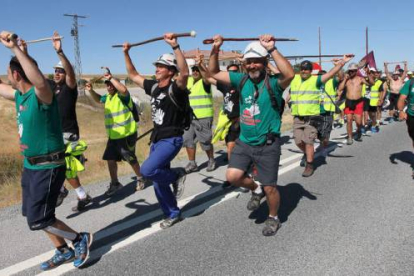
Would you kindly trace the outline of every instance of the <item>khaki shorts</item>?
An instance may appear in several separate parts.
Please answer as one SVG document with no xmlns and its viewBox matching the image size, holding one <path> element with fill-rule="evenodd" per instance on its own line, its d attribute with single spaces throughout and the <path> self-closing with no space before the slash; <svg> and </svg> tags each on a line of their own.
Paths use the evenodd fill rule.
<svg viewBox="0 0 414 276">
<path fill-rule="evenodd" d="M 294 119 L 293 129 L 293 133 L 294 139 L 296 144 L 301 144 L 302 142 L 306 144 L 309 144 L 313 145 L 318 133 L 317 129 L 313 126 L 310 125 L 309 122 L 305 122 L 305 121 L 300 119 L 296 116 Z"/>
</svg>

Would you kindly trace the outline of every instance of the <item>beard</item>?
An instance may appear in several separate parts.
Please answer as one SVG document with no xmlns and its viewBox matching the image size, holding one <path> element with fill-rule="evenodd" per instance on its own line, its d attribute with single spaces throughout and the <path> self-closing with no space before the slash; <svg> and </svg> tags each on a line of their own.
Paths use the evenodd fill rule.
<svg viewBox="0 0 414 276">
<path fill-rule="evenodd" d="M 260 77 L 261 73 L 259 70 L 254 71 L 248 72 L 250 78 L 253 79 L 258 79 Z"/>
</svg>

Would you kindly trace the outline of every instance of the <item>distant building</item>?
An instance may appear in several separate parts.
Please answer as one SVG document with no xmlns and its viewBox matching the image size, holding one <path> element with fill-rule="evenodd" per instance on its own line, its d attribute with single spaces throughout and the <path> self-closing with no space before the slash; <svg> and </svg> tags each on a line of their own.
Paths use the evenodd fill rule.
<svg viewBox="0 0 414 276">
<path fill-rule="evenodd" d="M 219 56 L 219 62 L 220 70 L 224 70 L 225 71 L 227 66 L 231 64 L 238 63 L 237 57 L 238 51 L 220 51 Z M 184 56 L 186 59 L 188 65 L 191 73 L 191 68 L 195 63 L 195 59 L 197 52 L 204 56 L 204 60 L 205 64 L 208 64 L 209 59 L 211 50 L 204 50 L 194 49 L 187 51 L 183 51 Z"/>
</svg>

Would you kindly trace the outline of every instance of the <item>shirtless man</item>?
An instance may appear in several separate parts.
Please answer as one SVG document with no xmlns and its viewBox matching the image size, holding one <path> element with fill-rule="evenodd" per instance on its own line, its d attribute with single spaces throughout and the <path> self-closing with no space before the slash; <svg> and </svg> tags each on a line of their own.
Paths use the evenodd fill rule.
<svg viewBox="0 0 414 276">
<path fill-rule="evenodd" d="M 407 65 L 407 61 L 405 61 L 404 64 L 404 71 L 401 76 L 399 71 L 396 70 L 392 75 L 389 72 L 387 67 L 388 63 L 384 61 L 384 67 L 385 73 L 390 84 L 390 93 L 389 98 L 390 102 L 389 109 L 390 123 L 394 121 L 395 119 L 394 114 L 395 116 L 395 110 L 397 109 L 397 105 L 399 94 L 399 92 L 402 87 L 404 83 L 404 80 L 406 77 L 408 69 Z"/>
<path fill-rule="evenodd" d="M 347 131 L 348 135 L 347 144 L 350 145 L 353 143 L 352 122 L 354 118 L 357 126 L 357 133 L 355 139 L 357 141 L 362 141 L 362 136 L 361 132 L 363 109 L 364 104 L 362 96 L 362 88 L 363 84 L 372 86 L 374 83 L 374 78 L 372 73 L 368 73 L 368 82 L 363 77 L 357 76 L 358 68 L 357 64 L 351 63 L 348 67 L 347 73 L 344 79 L 340 84 L 338 88 L 338 92 L 339 98 L 342 93 L 346 88 L 346 106 L 344 112 L 347 117 Z"/>
</svg>

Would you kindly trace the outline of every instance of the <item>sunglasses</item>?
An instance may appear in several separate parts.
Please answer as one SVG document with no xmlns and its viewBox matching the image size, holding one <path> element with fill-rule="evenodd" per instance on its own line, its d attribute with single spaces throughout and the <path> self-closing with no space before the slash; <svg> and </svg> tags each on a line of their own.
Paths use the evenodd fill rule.
<svg viewBox="0 0 414 276">
<path fill-rule="evenodd" d="M 65 72 L 65 70 L 61 68 L 56 68 L 55 71 L 55 73 L 62 74 L 66 73 Z"/>
<path fill-rule="evenodd" d="M 306 68 L 300 68 L 300 71 L 312 71 L 312 69 Z"/>
<path fill-rule="evenodd" d="M 348 70 L 348 73 L 356 73 L 358 71 L 356 70 Z"/>
</svg>

